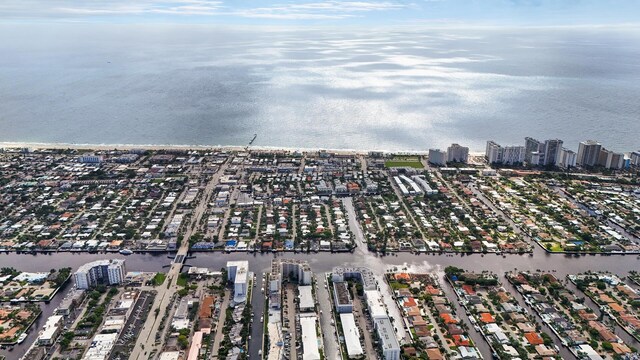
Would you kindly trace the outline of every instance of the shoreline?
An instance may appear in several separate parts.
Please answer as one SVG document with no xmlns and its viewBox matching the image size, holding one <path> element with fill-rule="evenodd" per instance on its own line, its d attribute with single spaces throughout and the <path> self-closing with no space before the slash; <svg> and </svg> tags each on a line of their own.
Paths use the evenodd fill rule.
<svg viewBox="0 0 640 360">
<path fill-rule="evenodd" d="M 0 148 L 23 148 L 46 149 L 66 149 L 89 150 L 99 150 L 103 151 L 112 150 L 132 150 L 136 149 L 151 150 L 196 150 L 201 151 L 206 150 L 243 151 L 247 146 L 235 145 L 208 145 L 186 144 L 103 144 L 42 142 L 0 141 Z M 334 148 L 312 147 L 263 146 L 249 145 L 249 150 L 269 151 L 310 152 L 315 152 L 323 150 L 332 152 L 364 155 L 370 152 L 382 152 L 386 154 L 409 155 L 427 155 L 429 150 L 416 150 L 362 149 Z M 484 152 L 478 151 L 470 151 L 469 156 L 484 156 Z"/>
</svg>

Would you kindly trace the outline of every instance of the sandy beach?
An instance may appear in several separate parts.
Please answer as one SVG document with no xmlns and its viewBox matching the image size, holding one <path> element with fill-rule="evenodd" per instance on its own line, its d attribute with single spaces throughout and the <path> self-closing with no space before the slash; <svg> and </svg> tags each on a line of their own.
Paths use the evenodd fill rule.
<svg viewBox="0 0 640 360">
<path fill-rule="evenodd" d="M 67 149 L 90 150 L 106 151 L 113 150 L 131 150 L 135 149 L 154 150 L 195 150 L 199 151 L 206 150 L 243 151 L 245 146 L 223 145 L 178 145 L 172 144 L 160 145 L 146 144 L 142 145 L 138 144 L 84 144 L 62 143 L 46 143 L 24 142 L 0 142 L 0 148 L 20 148 L 43 149 Z M 336 153 L 351 154 L 366 154 L 373 151 L 378 151 L 390 154 L 399 155 L 427 155 L 429 150 L 418 150 L 396 151 L 377 149 L 342 149 L 320 148 L 304 148 L 261 146 L 252 146 L 248 149 L 255 151 L 287 151 L 314 152 L 323 150 Z M 485 152 L 470 151 L 469 156 L 483 156 Z"/>
</svg>

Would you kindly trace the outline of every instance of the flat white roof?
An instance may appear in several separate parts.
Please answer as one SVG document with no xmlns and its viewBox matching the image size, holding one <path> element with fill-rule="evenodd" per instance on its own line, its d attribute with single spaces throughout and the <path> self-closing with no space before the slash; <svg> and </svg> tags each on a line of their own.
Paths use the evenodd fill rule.
<svg viewBox="0 0 640 360">
<path fill-rule="evenodd" d="M 356 325 L 354 315 L 351 313 L 341 313 L 340 316 L 344 338 L 347 349 L 348 356 L 351 357 L 359 356 L 364 354 L 360 341 L 360 334 L 357 326 Z"/>
<path fill-rule="evenodd" d="M 366 290 L 365 293 L 367 304 L 372 319 L 384 318 L 388 318 L 387 312 L 381 297 L 380 293 L 376 290 Z"/>
<path fill-rule="evenodd" d="M 114 344 L 117 339 L 118 335 L 117 333 L 110 333 L 108 334 L 99 334 L 95 336 L 87 352 L 83 358 L 83 360 L 103 360 L 107 358 L 111 351 Z"/>
<path fill-rule="evenodd" d="M 180 352 L 176 351 L 173 351 L 169 352 L 164 352 L 160 354 L 159 360 L 178 360 L 180 355 Z"/>
<path fill-rule="evenodd" d="M 585 344 L 578 346 L 579 351 L 583 353 L 590 359 L 593 360 L 600 360 L 604 359 L 589 345 Z"/>
<path fill-rule="evenodd" d="M 107 259 L 103 260 L 99 260 L 84 264 L 84 265 L 80 266 L 76 272 L 76 273 L 81 272 L 85 273 L 89 271 L 94 267 L 99 266 L 120 265 L 124 265 L 125 261 L 124 259 Z"/>
<path fill-rule="evenodd" d="M 311 285 L 308 285 L 304 286 L 299 286 L 298 288 L 300 295 L 300 309 L 305 309 L 314 308 L 315 304 L 314 299 L 313 301 L 312 287 Z"/>
<path fill-rule="evenodd" d="M 320 360 L 318 345 L 318 339 L 316 331 L 316 316 L 307 316 L 305 317 L 300 317 L 301 330 L 302 334 L 303 352 L 303 360 Z"/>
<path fill-rule="evenodd" d="M 48 318 L 46 322 L 43 330 L 41 334 L 38 339 L 45 340 L 51 340 L 55 333 L 58 329 L 59 325 L 60 322 L 63 317 L 59 315 L 53 315 Z"/>
<path fill-rule="evenodd" d="M 247 283 L 248 277 L 248 261 L 231 261 L 227 262 L 227 268 L 231 267 L 235 267 L 235 274 L 234 283 L 237 284 L 243 283 Z"/>
</svg>

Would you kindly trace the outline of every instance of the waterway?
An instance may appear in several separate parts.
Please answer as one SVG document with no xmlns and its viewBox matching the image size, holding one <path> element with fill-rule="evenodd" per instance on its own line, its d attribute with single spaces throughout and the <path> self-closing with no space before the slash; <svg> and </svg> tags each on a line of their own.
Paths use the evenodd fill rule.
<svg viewBox="0 0 640 360">
<path fill-rule="evenodd" d="M 413 271 L 443 271 L 446 266 L 456 266 L 471 271 L 488 270 L 501 275 L 510 270 L 553 271 L 559 277 L 586 271 L 609 271 L 624 277 L 631 270 L 640 271 L 640 261 L 637 256 L 623 255 L 610 256 L 590 255 L 577 257 L 546 253 L 536 246 L 533 255 L 509 255 L 505 256 L 492 254 L 446 255 L 401 253 L 382 257 L 369 252 L 360 247 L 353 253 L 312 253 L 308 254 L 280 253 L 255 254 L 241 253 L 196 253 L 193 258 L 187 260 L 186 265 L 219 269 L 225 266 L 227 261 L 238 260 L 248 260 L 250 268 L 260 279 L 261 273 L 269 271 L 271 260 L 278 257 L 294 258 L 308 261 L 313 271 L 317 273 L 330 272 L 334 266 L 347 265 L 367 266 L 379 275 L 394 267 L 399 270 L 406 268 Z M 12 267 L 24 271 L 48 271 L 53 267 L 69 266 L 76 270 L 82 264 L 99 259 L 112 258 L 125 258 L 127 271 L 142 271 L 155 272 L 162 271 L 172 260 L 165 254 L 136 254 L 128 256 L 117 254 L 56 253 L 51 255 L 41 254 L 36 255 L 5 253 L 0 255 L 0 267 Z M 43 312 L 30 331 L 27 339 L 11 351 L 1 349 L 0 354 L 7 356 L 7 360 L 18 359 L 36 338 L 38 332 L 71 287 L 68 283 L 49 304 L 42 304 Z M 640 348 L 640 343 L 630 342 L 632 346 Z"/>
</svg>

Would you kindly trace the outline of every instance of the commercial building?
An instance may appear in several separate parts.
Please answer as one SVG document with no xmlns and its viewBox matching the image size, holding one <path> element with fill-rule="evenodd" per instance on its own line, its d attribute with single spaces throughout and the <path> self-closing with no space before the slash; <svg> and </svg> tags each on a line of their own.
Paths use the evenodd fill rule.
<svg viewBox="0 0 640 360">
<path fill-rule="evenodd" d="M 411 177 L 414 182 L 420 186 L 423 190 L 426 195 L 433 195 L 438 193 L 439 192 L 437 189 L 433 189 L 430 185 L 426 180 L 424 176 L 425 175 L 414 175 Z"/>
<path fill-rule="evenodd" d="M 608 156 L 608 163 L 607 161 L 608 168 L 613 169 L 620 169 L 624 168 L 624 154 L 622 153 L 615 153 L 615 152 L 610 155 L 610 159 Z"/>
<path fill-rule="evenodd" d="M 312 273 L 309 265 L 306 261 L 302 261 L 293 259 L 273 259 L 271 265 L 271 272 L 269 278 L 269 283 L 268 287 L 269 295 L 269 303 L 272 308 L 277 309 L 281 308 L 281 285 L 284 278 L 283 276 L 293 281 L 297 281 L 299 285 L 309 285 L 312 281 Z"/>
<path fill-rule="evenodd" d="M 374 320 L 380 319 L 389 318 L 387 311 L 380 293 L 378 290 L 367 290 L 364 292 L 367 308 L 368 308 L 370 317 Z"/>
<path fill-rule="evenodd" d="M 108 260 L 100 260 L 82 265 L 74 274 L 74 278 L 77 289 L 88 289 L 99 284 L 110 285 L 116 285 L 122 283 L 126 277 L 125 260 L 123 259 L 112 259 Z"/>
<path fill-rule="evenodd" d="M 39 335 L 37 339 L 37 344 L 47 346 L 54 344 L 57 338 L 62 331 L 63 323 L 63 316 L 59 315 L 51 315 L 47 320 L 45 324 L 43 329 Z"/>
<path fill-rule="evenodd" d="M 537 166 L 541 164 L 542 160 L 544 155 L 542 153 L 538 152 L 532 152 L 530 155 L 530 161 L 528 164 L 532 166 Z"/>
<path fill-rule="evenodd" d="M 193 335 L 191 341 L 191 345 L 188 353 L 187 360 L 198 360 L 200 355 L 200 351 L 202 347 L 202 345 L 204 334 L 209 334 L 211 329 L 207 328 L 200 331 L 196 331 Z"/>
<path fill-rule="evenodd" d="M 531 165 L 539 165 L 539 161 L 535 161 L 533 153 L 539 154 L 539 153 L 543 152 L 544 146 L 545 145 L 538 140 L 530 137 L 525 137 L 525 162 Z"/>
<path fill-rule="evenodd" d="M 111 307 L 105 315 L 104 321 L 97 334 L 91 341 L 91 343 L 82 360 L 104 360 L 108 359 L 116 343 L 118 337 L 124 328 L 127 320 L 133 311 L 135 303 L 139 300 L 140 291 L 132 290 L 134 291 L 126 291 L 122 293 L 116 304 Z"/>
<path fill-rule="evenodd" d="M 85 297 L 86 291 L 83 289 L 73 289 L 67 294 L 60 304 L 56 309 L 56 315 L 62 315 L 67 316 L 71 314 L 71 313 L 77 306 L 81 304 Z"/>
<path fill-rule="evenodd" d="M 502 157 L 502 163 L 510 165 L 520 164 L 524 163 L 525 157 L 525 146 L 505 146 L 503 149 L 501 159 Z"/>
<path fill-rule="evenodd" d="M 630 165 L 635 166 L 640 166 L 640 150 L 636 151 L 634 151 L 630 153 Z"/>
<path fill-rule="evenodd" d="M 299 308 L 300 312 L 309 312 L 315 310 L 315 302 L 313 297 L 312 286 L 310 285 L 305 285 L 303 286 L 298 286 L 299 296 Z"/>
<path fill-rule="evenodd" d="M 371 270 L 365 267 L 334 267 L 332 271 L 332 282 L 342 282 L 346 281 L 350 279 L 354 279 L 360 282 L 363 286 L 363 290 L 373 290 L 377 289 L 377 282 L 373 273 Z"/>
<path fill-rule="evenodd" d="M 526 136 L 524 149 L 520 147 L 515 147 L 512 149 L 510 154 L 512 163 L 516 162 L 512 160 L 519 160 L 522 156 L 523 162 L 533 166 L 541 165 L 542 166 L 555 166 L 560 164 L 563 141 L 559 139 L 553 139 L 547 140 L 543 143 L 536 139 Z M 524 156 L 520 154 L 524 150 Z"/>
<path fill-rule="evenodd" d="M 585 166 L 590 167 L 596 166 L 598 162 L 601 149 L 602 149 L 602 145 L 596 141 L 592 140 L 587 140 L 579 143 L 578 151 L 577 155 L 576 164 L 585 167 Z"/>
<path fill-rule="evenodd" d="M 347 354 L 349 358 L 355 358 L 363 356 L 364 352 L 361 344 L 359 331 L 355 321 L 354 315 L 351 313 L 341 313 L 340 318 L 341 324 L 344 337 L 344 342 L 346 346 L 347 350 Z"/>
<path fill-rule="evenodd" d="M 105 360 L 109 355 L 118 337 L 118 332 L 113 332 L 111 333 L 101 333 L 95 336 L 92 341 L 87 351 L 82 359 L 85 360 Z"/>
<path fill-rule="evenodd" d="M 400 360 L 400 347 L 395 330 L 391 322 L 385 306 L 383 298 L 377 288 L 377 283 L 371 272 L 368 268 L 359 267 L 347 268 L 339 267 L 333 269 L 332 278 L 334 282 L 353 278 L 358 280 L 362 283 L 364 290 L 364 296 L 369 315 L 373 321 L 375 331 L 379 340 L 383 355 L 383 359 L 388 360 Z"/>
<path fill-rule="evenodd" d="M 561 152 L 560 159 L 558 165 L 559 166 L 566 168 L 573 167 L 575 167 L 577 163 L 577 155 L 574 151 L 564 148 L 563 148 Z"/>
<path fill-rule="evenodd" d="M 502 163 L 502 159 L 503 151 L 501 146 L 491 139 L 490 141 L 487 141 L 485 153 L 485 158 L 489 164 Z"/>
<path fill-rule="evenodd" d="M 503 147 L 494 141 L 488 141 L 486 146 L 485 157 L 489 164 L 509 164 L 507 165 L 522 164 L 525 160 L 525 155 L 526 151 L 524 146 L 507 146 Z"/>
<path fill-rule="evenodd" d="M 554 166 L 558 164 L 563 145 L 563 141 L 559 139 L 554 139 L 552 140 L 546 140 L 544 144 L 544 157 L 540 160 L 542 160 L 541 165 L 550 165 Z"/>
<path fill-rule="evenodd" d="M 306 261 L 302 261 L 293 259 L 281 259 L 280 262 L 281 270 L 281 274 L 288 277 L 292 277 L 292 280 L 297 280 L 299 285 L 307 285 L 311 284 L 312 278 L 312 272 L 309 265 Z"/>
<path fill-rule="evenodd" d="M 302 360 L 321 360 L 318 346 L 318 338 L 316 329 L 317 325 L 317 319 L 315 315 L 300 315 L 300 320 L 302 343 Z"/>
<path fill-rule="evenodd" d="M 179 360 L 180 358 L 180 352 L 178 351 L 166 351 L 162 353 L 161 352 L 159 359 L 160 360 Z"/>
<path fill-rule="evenodd" d="M 103 159 L 102 156 L 99 156 L 91 154 L 88 154 L 86 155 L 81 156 L 77 159 L 82 163 L 92 163 L 94 164 L 101 163 Z"/>
<path fill-rule="evenodd" d="M 174 313 L 171 323 L 171 327 L 176 330 L 186 329 L 190 327 L 189 314 L 189 305 L 190 299 L 186 297 L 181 299 Z"/>
<path fill-rule="evenodd" d="M 396 332 L 392 324 L 382 297 L 377 287 L 377 283 L 373 274 L 368 268 L 362 267 L 335 267 L 332 272 L 332 279 L 334 283 L 341 282 L 351 279 L 355 279 L 360 281 L 364 289 L 364 296 L 369 315 L 373 321 L 375 331 L 385 360 L 400 360 L 400 346 L 396 336 Z"/>
<path fill-rule="evenodd" d="M 335 302 L 336 311 L 339 313 L 351 313 L 353 310 L 353 301 L 350 295 L 347 284 L 346 282 L 333 282 L 334 304 Z"/>
<path fill-rule="evenodd" d="M 228 281 L 234 282 L 234 296 L 233 301 L 236 305 L 244 302 L 247 300 L 248 290 L 249 273 L 248 268 L 248 261 L 227 261 L 227 267 Z"/>
<path fill-rule="evenodd" d="M 467 163 L 468 159 L 469 149 L 468 147 L 464 147 L 455 143 L 447 148 L 447 162 L 452 162 Z"/>
<path fill-rule="evenodd" d="M 447 153 L 444 151 L 439 150 L 441 149 L 429 149 L 428 158 L 428 162 L 431 164 L 435 165 L 442 166 L 446 165 L 447 159 Z"/>
<path fill-rule="evenodd" d="M 602 148 L 600 152 L 598 161 L 597 165 L 601 166 L 607 169 L 622 169 L 624 166 L 624 154 L 620 153 L 616 153 L 610 150 Z"/>
<path fill-rule="evenodd" d="M 386 318 L 374 319 L 374 327 L 382 350 L 383 360 L 400 360 L 400 346 L 395 334 L 395 331 L 391 323 L 389 317 Z"/>
</svg>

